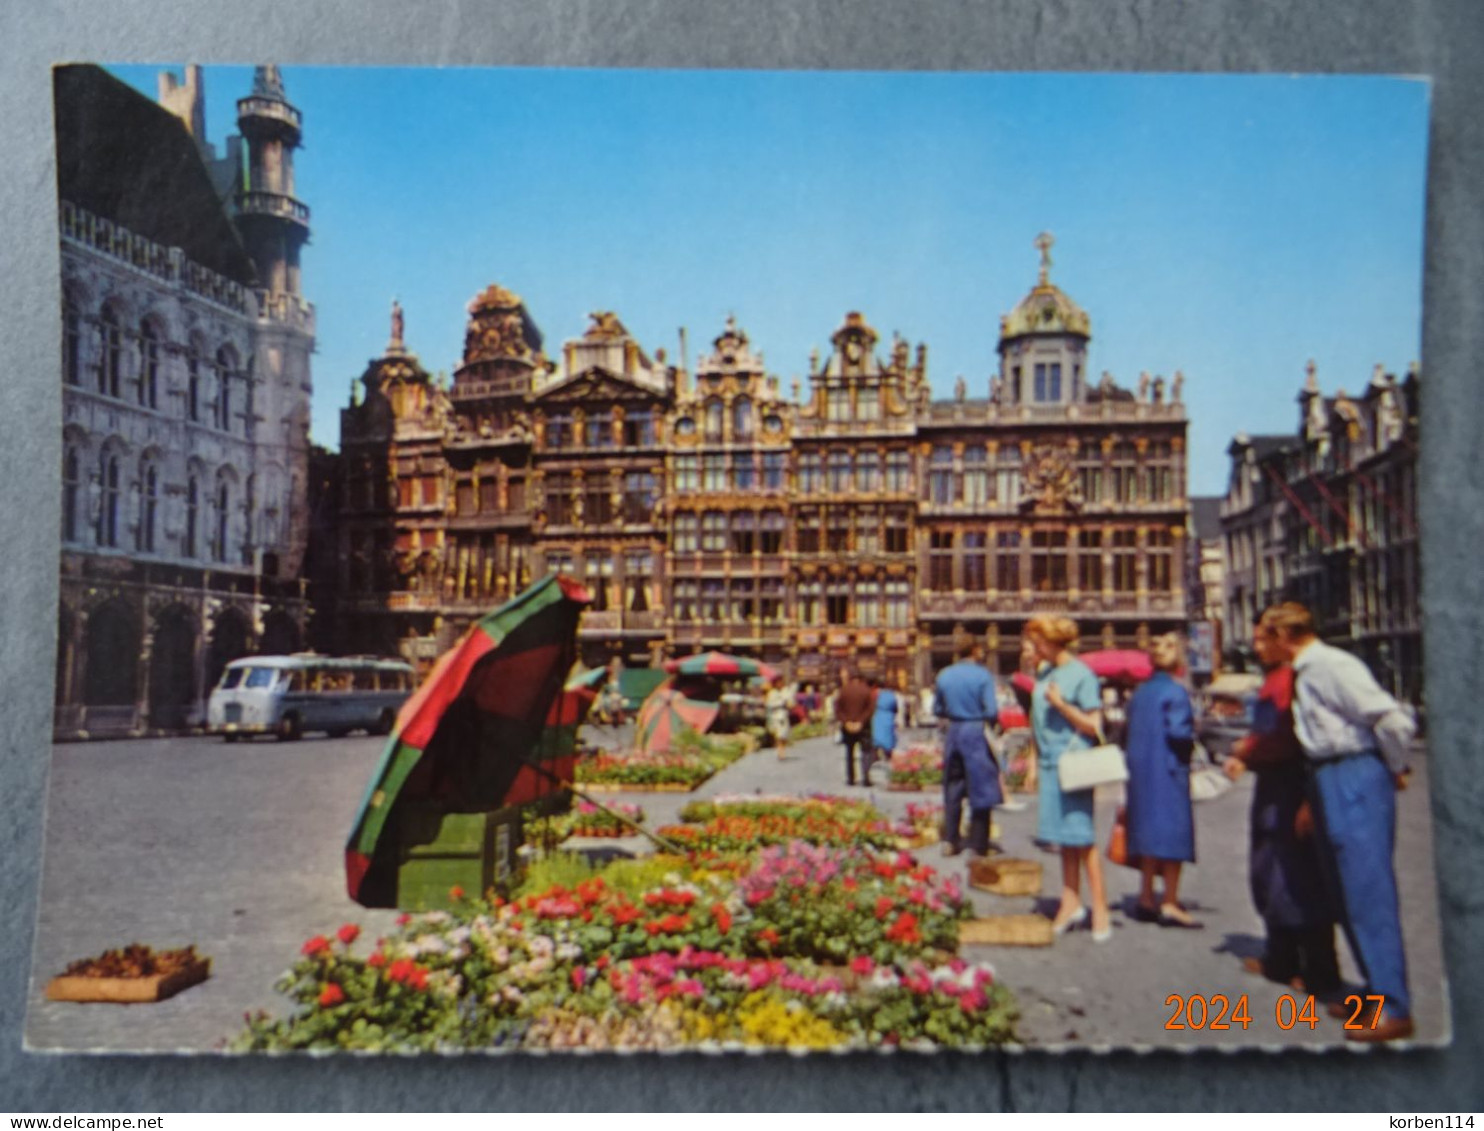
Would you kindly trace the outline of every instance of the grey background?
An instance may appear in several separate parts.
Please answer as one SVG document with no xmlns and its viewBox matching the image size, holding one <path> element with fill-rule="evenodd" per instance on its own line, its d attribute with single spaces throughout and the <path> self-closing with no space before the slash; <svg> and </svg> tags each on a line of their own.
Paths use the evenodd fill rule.
<svg viewBox="0 0 1484 1131">
<path fill-rule="evenodd" d="M 1484 183 L 1484 8 L 1474 0 L 1303 2 L 1299 0 L 1074 0 L 1013 4 L 1005 0 L 546 0 L 540 3 L 391 0 L 256 0 L 245 4 L 59 0 L 37 5 L 0 1 L 0 485 L 4 553 L 0 589 L 0 955 L 0 1110 L 47 1112 L 198 1110 L 516 1110 L 537 1108 L 1054 1109 L 1142 1108 L 1451 1111 L 1484 1109 L 1481 929 L 1484 905 L 1484 736 L 1476 722 L 1484 586 L 1477 360 L 1484 331 L 1484 242 L 1479 184 Z M 48 66 L 71 61 L 474 64 L 981 70 L 1344 71 L 1433 75 L 1425 298 L 1422 470 L 1426 633 L 1438 863 L 1456 1038 L 1448 1052 L 1192 1056 L 1124 1054 L 759 1058 L 459 1058 L 398 1061 L 35 1056 L 19 1049 L 44 807 L 55 624 L 60 440 L 58 267 Z M 557 140 L 531 162 L 558 158 Z"/>
</svg>

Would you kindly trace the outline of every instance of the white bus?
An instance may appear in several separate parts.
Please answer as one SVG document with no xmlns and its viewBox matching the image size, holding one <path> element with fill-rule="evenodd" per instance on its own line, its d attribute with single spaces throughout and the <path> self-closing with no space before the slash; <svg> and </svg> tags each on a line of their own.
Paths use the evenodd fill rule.
<svg viewBox="0 0 1484 1131">
<path fill-rule="evenodd" d="M 209 732 L 222 734 L 227 742 L 258 734 L 275 734 L 280 740 L 296 740 L 308 731 L 323 731 L 336 738 L 359 728 L 374 734 L 390 733 L 398 711 L 416 686 L 413 668 L 403 661 L 365 657 L 335 658 L 309 653 L 284 656 L 250 656 L 229 663 L 208 701 L 207 718 Z"/>
</svg>

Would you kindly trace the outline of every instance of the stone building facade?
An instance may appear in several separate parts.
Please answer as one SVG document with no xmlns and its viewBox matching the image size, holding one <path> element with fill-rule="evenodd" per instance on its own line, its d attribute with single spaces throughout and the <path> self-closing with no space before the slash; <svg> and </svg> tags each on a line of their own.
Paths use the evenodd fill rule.
<svg viewBox="0 0 1484 1131">
<path fill-rule="evenodd" d="M 996 667 L 1013 669 L 1022 622 L 1036 611 L 1075 616 L 1093 646 L 1134 646 L 1187 623 L 1185 553 L 1188 523 L 1182 378 L 1141 378 L 1135 391 L 1087 378 L 1088 316 L 1049 280 L 1049 236 L 1036 286 L 1000 323 L 998 369 L 983 397 L 932 401 L 925 348 L 897 337 L 885 347 L 864 314 L 849 311 L 832 335 L 829 355 L 810 359 L 807 389 L 784 394 L 743 330 L 730 318 L 693 370 L 648 356 L 613 313 L 592 314 L 592 325 L 551 361 L 520 298 L 494 285 L 472 303 L 463 363 L 445 391 L 408 355 L 395 326 L 392 348 L 366 370 L 356 402 L 343 414 L 342 607 L 356 614 L 346 645 L 429 661 L 481 610 L 541 572 L 558 570 L 586 580 L 596 599 L 580 630 L 586 662 L 653 663 L 662 655 L 721 648 L 782 664 L 800 681 L 831 681 L 845 665 L 907 688 L 928 681 L 964 632 L 982 637 Z"/>
<path fill-rule="evenodd" d="M 63 401 L 61 572 L 55 730 L 61 738 L 179 729 L 200 720 L 208 691 L 228 660 L 256 651 L 293 651 L 303 644 L 308 608 L 300 573 L 307 542 L 308 424 L 314 312 L 301 293 L 297 258 L 308 233 L 308 209 L 293 195 L 292 154 L 300 139 L 300 113 L 287 102 L 277 68 L 258 67 L 252 92 L 238 102 L 239 130 L 222 162 L 206 142 L 200 68 L 189 68 L 184 86 L 163 75 L 161 107 L 94 66 L 59 67 L 56 73 L 63 333 L 60 364 Z"/>
<path fill-rule="evenodd" d="M 1314 611 L 1320 636 L 1361 656 L 1392 693 L 1417 703 L 1422 693 L 1420 554 L 1417 525 L 1417 423 L 1419 374 L 1415 364 L 1402 380 L 1377 365 L 1362 395 L 1323 395 L 1312 361 L 1300 394 L 1298 431 L 1285 436 L 1236 436 L 1229 448 L 1232 465 L 1222 517 L 1229 645 L 1233 660 L 1250 659 L 1252 620 L 1268 605 L 1284 600 L 1300 600 Z"/>
</svg>

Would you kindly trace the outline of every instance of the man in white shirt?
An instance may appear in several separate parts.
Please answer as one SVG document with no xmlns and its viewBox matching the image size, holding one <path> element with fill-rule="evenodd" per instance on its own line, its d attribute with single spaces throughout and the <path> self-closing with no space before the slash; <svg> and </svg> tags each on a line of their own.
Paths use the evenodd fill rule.
<svg viewBox="0 0 1484 1131">
<path fill-rule="evenodd" d="M 1379 686 L 1362 660 L 1317 640 L 1311 612 L 1301 604 L 1290 602 L 1266 610 L 1260 623 L 1273 634 L 1279 654 L 1292 665 L 1295 675 L 1293 710 L 1296 734 L 1307 757 L 1311 798 L 1324 862 L 1349 943 L 1367 983 L 1366 994 L 1382 998 L 1378 1017 L 1375 1004 L 1367 999 L 1360 1029 L 1346 1029 L 1347 1040 L 1378 1041 L 1406 1038 L 1413 1030 L 1393 858 L 1396 813 L 1395 792 L 1404 787 L 1415 724 L 1399 704 Z"/>
</svg>

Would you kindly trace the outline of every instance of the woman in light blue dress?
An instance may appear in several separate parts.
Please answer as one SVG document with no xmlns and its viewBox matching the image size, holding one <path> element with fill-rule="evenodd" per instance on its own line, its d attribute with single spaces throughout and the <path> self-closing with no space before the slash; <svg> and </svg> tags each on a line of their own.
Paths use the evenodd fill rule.
<svg viewBox="0 0 1484 1131">
<path fill-rule="evenodd" d="M 1032 695 L 1031 723 L 1038 755 L 1038 834 L 1042 840 L 1060 847 L 1063 879 L 1060 905 L 1053 922 L 1058 935 L 1089 920 L 1089 908 L 1080 901 L 1080 878 L 1083 870 L 1087 871 L 1093 939 L 1100 942 L 1111 936 L 1111 925 L 1093 818 L 1094 790 L 1062 791 L 1056 764 L 1064 753 L 1096 745 L 1099 724 L 1100 688 L 1096 675 L 1070 651 L 1078 636 L 1076 624 L 1066 617 L 1038 616 L 1027 623 L 1025 635 L 1035 648 L 1037 658 L 1049 666 L 1041 670 Z"/>
</svg>

